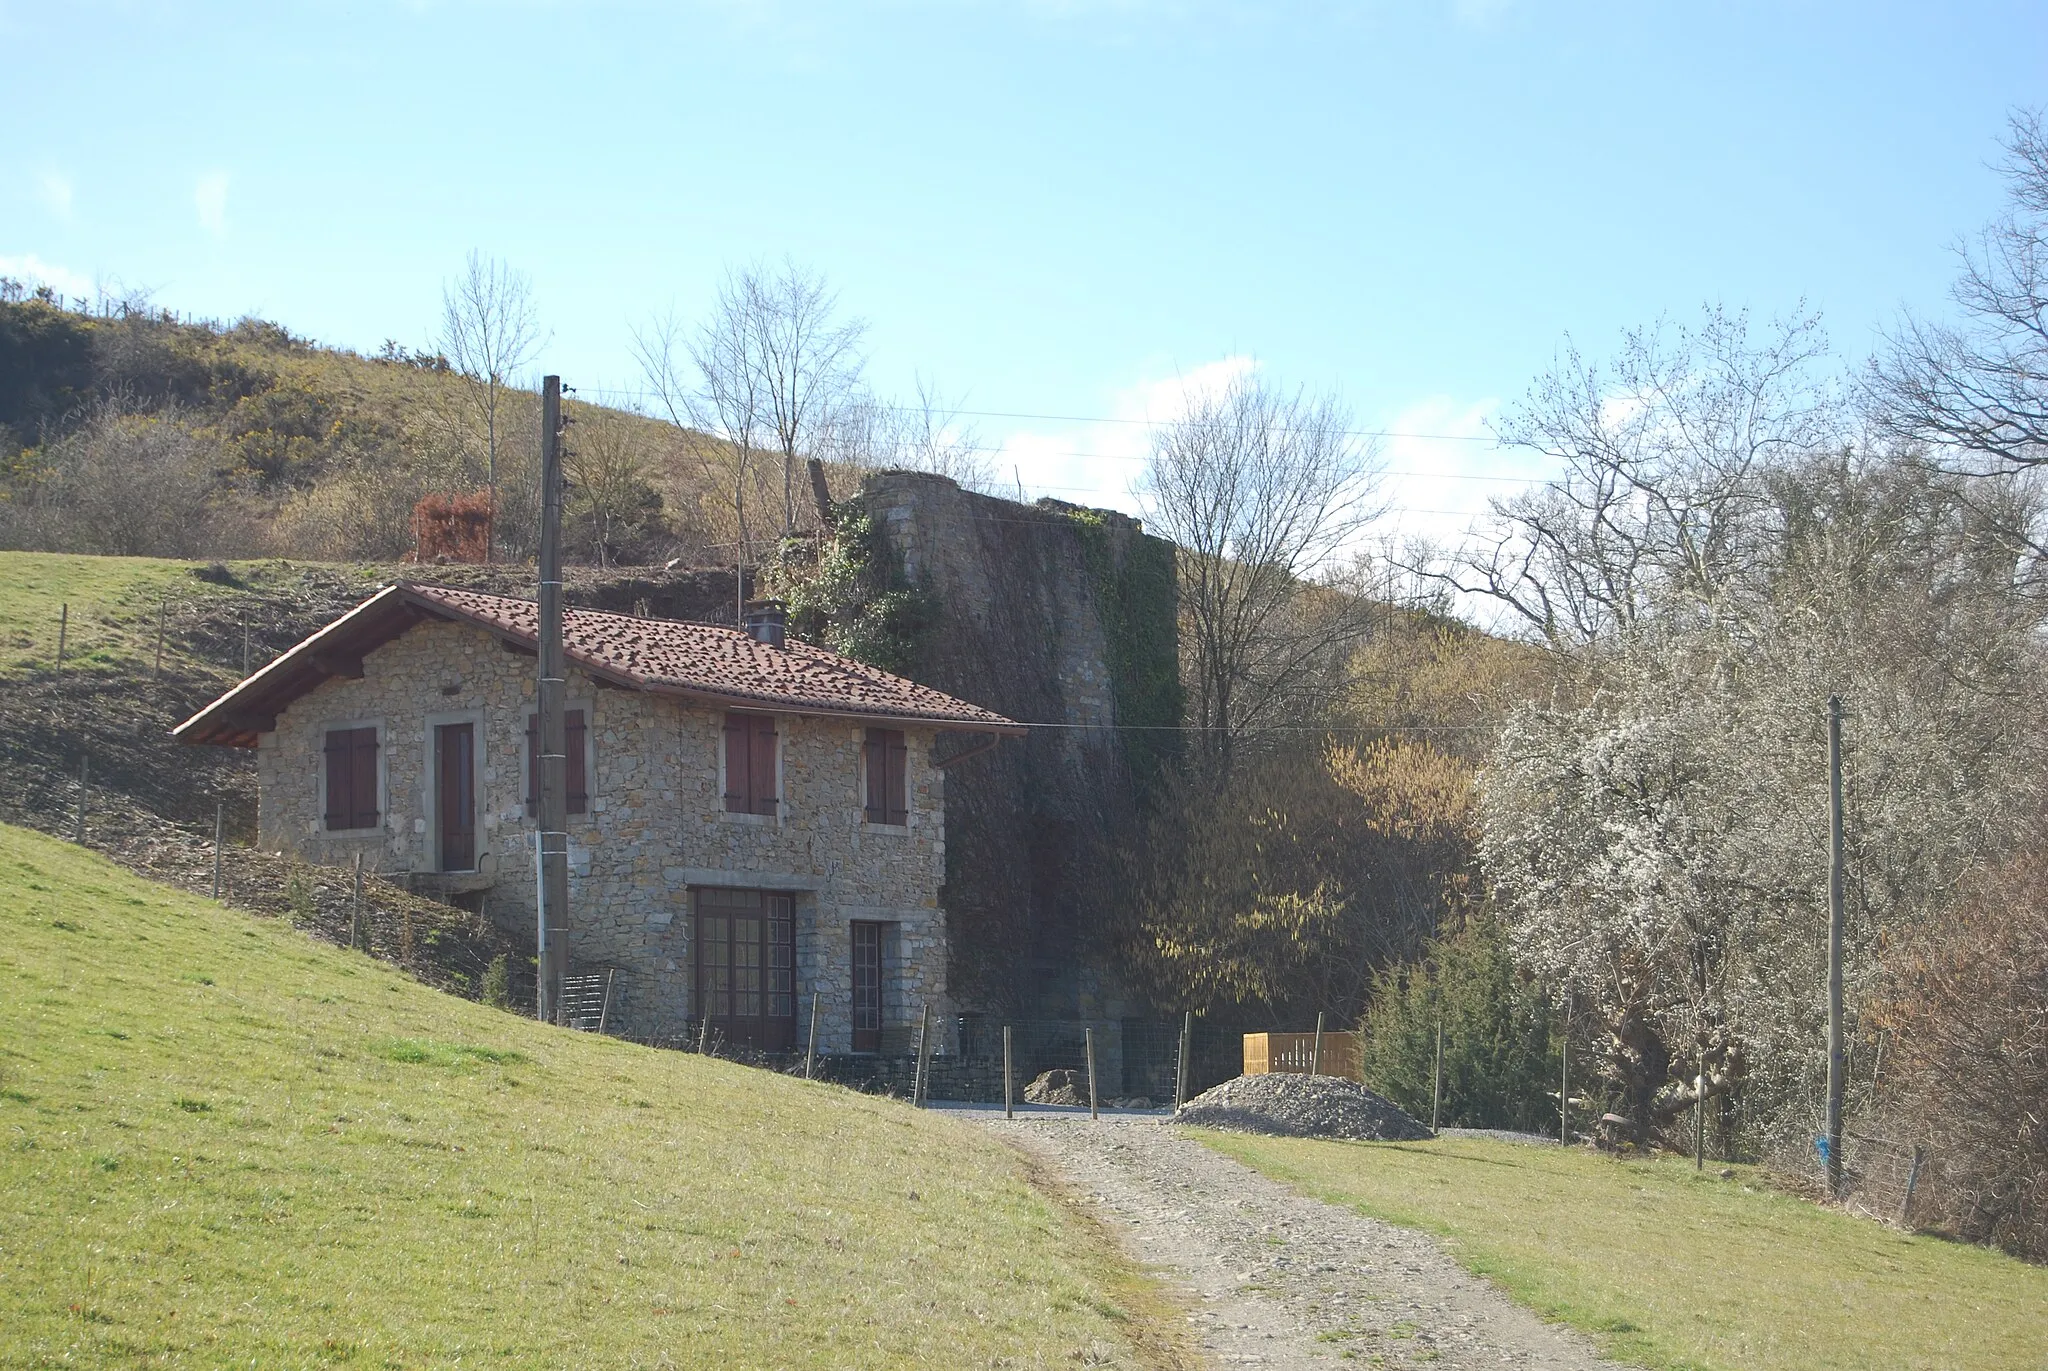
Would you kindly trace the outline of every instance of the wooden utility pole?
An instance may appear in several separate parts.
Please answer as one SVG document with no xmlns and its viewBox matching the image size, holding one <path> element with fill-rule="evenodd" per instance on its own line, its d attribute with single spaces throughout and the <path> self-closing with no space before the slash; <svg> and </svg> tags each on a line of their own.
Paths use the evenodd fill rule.
<svg viewBox="0 0 2048 1371">
<path fill-rule="evenodd" d="M 1843 937 L 1845 889 L 1845 870 L 1842 770 L 1842 704 L 1839 696 L 1831 696 L 1828 703 L 1830 813 L 1827 989 L 1828 999 L 1828 1053 L 1826 1097 L 1827 1180 L 1831 1196 L 1840 1196 L 1843 1169 L 1842 1118 L 1844 1080 Z"/>
<path fill-rule="evenodd" d="M 536 836 L 538 977 L 537 1016 L 544 1022 L 556 1021 L 569 962 L 570 911 L 568 885 L 565 681 L 561 563 L 562 468 L 561 453 L 562 417 L 560 376 L 544 377 L 541 408 L 542 490 L 538 599 L 539 824 Z"/>
</svg>

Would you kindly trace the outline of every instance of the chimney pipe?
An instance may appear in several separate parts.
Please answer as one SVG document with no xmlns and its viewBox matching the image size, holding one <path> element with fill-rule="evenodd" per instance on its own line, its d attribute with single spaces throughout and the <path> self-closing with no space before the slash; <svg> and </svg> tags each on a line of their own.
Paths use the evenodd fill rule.
<svg viewBox="0 0 2048 1371">
<path fill-rule="evenodd" d="M 783 601 L 771 598 L 748 602 L 746 609 L 745 627 L 750 636 L 768 646 L 779 648 L 785 647 L 786 625 L 786 607 Z"/>
</svg>

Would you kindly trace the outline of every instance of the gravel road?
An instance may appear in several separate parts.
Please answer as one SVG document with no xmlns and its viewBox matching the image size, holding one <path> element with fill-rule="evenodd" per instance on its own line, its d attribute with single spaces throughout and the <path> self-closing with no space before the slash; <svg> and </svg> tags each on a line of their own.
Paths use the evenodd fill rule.
<svg viewBox="0 0 2048 1371">
<path fill-rule="evenodd" d="M 1119 1234 L 1132 1256 L 1169 1283 L 1186 1306 L 1203 1356 L 1214 1367 L 1329 1368 L 1352 1362 L 1366 1366 L 1464 1368 L 1614 1368 L 1577 1335 L 1544 1323 L 1486 1283 L 1463 1272 L 1429 1237 L 1298 1195 L 1177 1132 L 1160 1115 L 1111 1115 L 1092 1125 L 1084 1114 L 1034 1112 L 1006 1122 L 999 1111 L 960 1110 L 1047 1164 Z"/>
</svg>

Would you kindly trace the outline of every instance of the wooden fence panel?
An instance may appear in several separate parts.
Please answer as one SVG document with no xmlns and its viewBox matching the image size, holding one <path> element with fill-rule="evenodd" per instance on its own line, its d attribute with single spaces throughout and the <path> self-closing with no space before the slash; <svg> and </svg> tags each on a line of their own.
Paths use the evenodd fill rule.
<svg viewBox="0 0 2048 1371">
<path fill-rule="evenodd" d="M 1243 1074 L 1250 1075 L 1281 1073 L 1319 1074 L 1357 1079 L 1362 1067 L 1360 1036 L 1354 1032 L 1325 1032 L 1322 1036 L 1321 1063 L 1314 1062 L 1316 1034 L 1310 1033 L 1261 1033 L 1244 1035 Z"/>
</svg>

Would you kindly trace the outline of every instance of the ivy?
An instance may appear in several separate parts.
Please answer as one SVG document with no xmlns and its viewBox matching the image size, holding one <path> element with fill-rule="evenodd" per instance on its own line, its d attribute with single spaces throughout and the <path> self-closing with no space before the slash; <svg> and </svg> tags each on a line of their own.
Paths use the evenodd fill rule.
<svg viewBox="0 0 2048 1371">
<path fill-rule="evenodd" d="M 934 597 L 926 587 L 911 584 L 865 500 L 858 496 L 834 506 L 831 532 L 817 544 L 786 544 L 775 579 L 789 609 L 791 627 L 798 636 L 856 660 L 899 674 L 912 673 L 936 616 Z"/>
<path fill-rule="evenodd" d="M 1075 528 L 1094 593 L 1105 640 L 1114 706 L 1127 764 L 1140 792 L 1147 791 L 1164 767 L 1179 757 L 1178 725 L 1182 722 L 1184 701 L 1179 671 L 1177 624 L 1177 570 L 1173 543 L 1137 534 L 1126 541 L 1121 559 L 1116 558 L 1109 522 L 1098 510 L 1072 509 L 1064 512 Z"/>
</svg>

